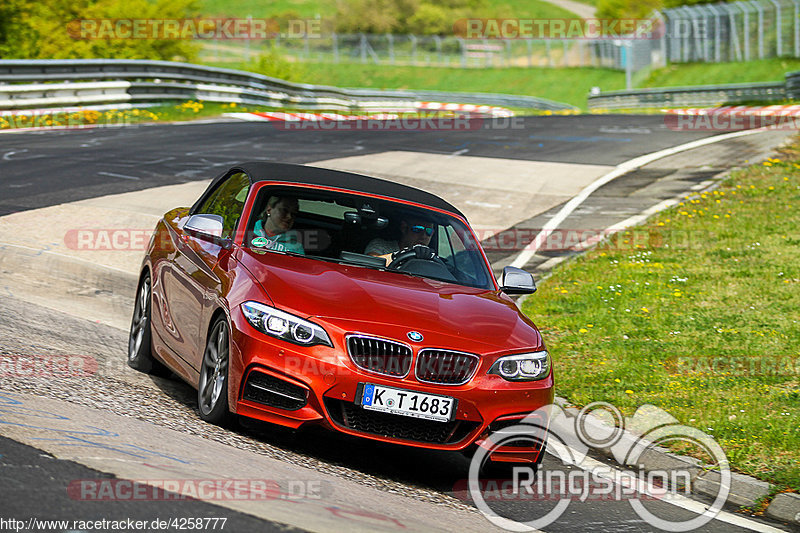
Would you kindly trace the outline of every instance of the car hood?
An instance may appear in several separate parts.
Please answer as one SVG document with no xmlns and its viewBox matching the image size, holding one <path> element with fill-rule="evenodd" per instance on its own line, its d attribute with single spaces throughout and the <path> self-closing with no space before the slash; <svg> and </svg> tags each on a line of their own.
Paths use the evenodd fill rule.
<svg viewBox="0 0 800 533">
<path fill-rule="evenodd" d="M 373 269 L 269 252 L 242 249 L 239 259 L 261 285 L 275 306 L 302 317 L 317 317 L 343 334 L 357 332 L 392 338 L 408 343 L 407 333 L 413 330 L 422 333 L 425 338 L 423 345 L 482 353 L 536 349 L 542 348 L 541 336 L 532 322 L 522 314 L 508 296 L 500 292 L 462 286 L 440 281 Z"/>
</svg>

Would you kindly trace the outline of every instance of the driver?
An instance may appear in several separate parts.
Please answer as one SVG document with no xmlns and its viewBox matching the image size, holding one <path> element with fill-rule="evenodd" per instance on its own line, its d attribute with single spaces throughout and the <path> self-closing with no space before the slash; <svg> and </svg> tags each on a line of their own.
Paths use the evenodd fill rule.
<svg viewBox="0 0 800 533">
<path fill-rule="evenodd" d="M 292 230 L 299 208 L 299 203 L 297 198 L 289 196 L 272 196 L 268 200 L 262 219 L 257 220 L 254 230 L 256 238 L 252 240 L 252 245 L 279 251 L 283 251 L 300 254 L 306 254 L 297 231 Z"/>
<path fill-rule="evenodd" d="M 400 236 L 399 240 L 388 240 L 380 238 L 373 239 L 367 244 L 364 254 L 385 258 L 388 262 L 392 262 L 392 254 L 399 251 L 411 248 L 418 245 L 428 247 L 432 237 L 434 227 L 432 221 L 417 217 L 409 217 L 401 220 L 400 227 Z"/>
</svg>

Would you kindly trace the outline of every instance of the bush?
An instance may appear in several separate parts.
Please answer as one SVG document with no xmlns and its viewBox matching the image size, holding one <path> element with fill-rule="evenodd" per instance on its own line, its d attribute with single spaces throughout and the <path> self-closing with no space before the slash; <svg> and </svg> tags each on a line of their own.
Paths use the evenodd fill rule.
<svg viewBox="0 0 800 533">
<path fill-rule="evenodd" d="M 296 62 L 290 62 L 277 51 L 271 47 L 268 52 L 262 54 L 249 65 L 247 70 L 263 75 L 288 81 L 301 81 L 305 76 L 306 70 L 304 65 Z"/>
<path fill-rule="evenodd" d="M 5 58 L 36 59 L 99 58 L 181 60 L 192 60 L 197 54 L 197 45 L 188 40 L 140 39 L 80 39 L 74 30 L 82 19 L 178 19 L 191 18 L 195 13 L 195 0 L 51 0 L 47 3 L 34 0 L 4 0 L 0 5 L 0 56 Z"/>
<path fill-rule="evenodd" d="M 446 0 L 437 2 L 420 0 L 340 0 L 337 10 L 335 31 L 343 33 L 410 33 L 430 35 L 443 35 L 452 34 L 454 22 L 462 18 L 478 18 L 486 7 L 486 0 Z"/>
</svg>

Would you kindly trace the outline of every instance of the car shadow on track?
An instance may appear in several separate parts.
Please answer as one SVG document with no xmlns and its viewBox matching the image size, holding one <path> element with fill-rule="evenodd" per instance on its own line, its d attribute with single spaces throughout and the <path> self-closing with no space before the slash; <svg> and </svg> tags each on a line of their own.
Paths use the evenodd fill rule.
<svg viewBox="0 0 800 533">
<path fill-rule="evenodd" d="M 238 417 L 237 423 L 225 430 L 260 442 L 268 446 L 310 457 L 322 462 L 355 470 L 365 474 L 444 493 L 452 493 L 455 483 L 466 478 L 469 468 L 469 459 L 461 452 L 430 450 L 374 441 L 342 434 L 317 426 L 295 430 L 245 417 Z M 190 409 L 199 420 L 196 390 L 174 375 L 166 378 L 150 376 L 156 388 L 177 404 Z"/>
</svg>

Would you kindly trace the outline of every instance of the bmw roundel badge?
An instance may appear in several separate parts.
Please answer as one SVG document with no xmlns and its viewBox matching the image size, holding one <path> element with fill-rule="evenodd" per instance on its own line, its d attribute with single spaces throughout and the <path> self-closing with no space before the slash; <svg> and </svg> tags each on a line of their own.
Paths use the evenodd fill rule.
<svg viewBox="0 0 800 533">
<path fill-rule="evenodd" d="M 407 333 L 407 335 L 410 340 L 415 342 L 419 342 L 423 340 L 423 335 L 420 333 L 416 331 L 411 331 Z"/>
</svg>

